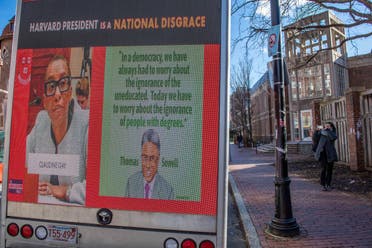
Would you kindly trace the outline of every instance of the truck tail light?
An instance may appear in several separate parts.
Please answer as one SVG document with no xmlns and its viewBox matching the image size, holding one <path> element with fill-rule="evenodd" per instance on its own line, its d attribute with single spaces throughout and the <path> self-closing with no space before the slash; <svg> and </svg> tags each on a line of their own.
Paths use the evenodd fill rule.
<svg viewBox="0 0 372 248">
<path fill-rule="evenodd" d="M 164 243 L 164 248 L 179 248 L 179 245 L 176 239 L 172 238 L 168 238 Z"/>
<path fill-rule="evenodd" d="M 42 226 L 38 226 L 35 230 L 35 234 L 36 238 L 40 239 L 38 240 L 43 240 L 47 238 L 48 232 L 46 227 Z"/>
<path fill-rule="evenodd" d="M 206 240 L 204 241 L 202 241 L 199 246 L 199 248 L 215 248 L 215 247 L 212 241 Z"/>
<path fill-rule="evenodd" d="M 22 237 L 23 237 L 27 239 L 31 238 L 33 234 L 33 229 L 31 225 L 25 224 L 27 225 L 23 225 L 21 228 L 21 233 Z"/>
<path fill-rule="evenodd" d="M 195 241 L 191 239 L 187 239 L 183 240 L 183 241 L 181 245 L 181 248 L 195 248 L 197 247 Z"/>
<path fill-rule="evenodd" d="M 19 232 L 19 226 L 15 223 L 10 223 L 7 228 L 7 231 L 9 235 L 15 237 L 13 236 L 17 236 Z"/>
</svg>

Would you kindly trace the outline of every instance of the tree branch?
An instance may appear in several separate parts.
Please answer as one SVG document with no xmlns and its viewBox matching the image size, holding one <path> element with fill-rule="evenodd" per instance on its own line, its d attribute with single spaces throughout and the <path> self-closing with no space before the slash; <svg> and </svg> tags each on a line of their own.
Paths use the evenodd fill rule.
<svg viewBox="0 0 372 248">
<path fill-rule="evenodd" d="M 366 38 L 367 37 L 372 36 L 372 32 L 364 34 L 358 35 L 357 35 L 350 37 L 347 38 L 341 41 L 340 42 L 338 45 L 327 48 L 321 49 L 317 51 L 313 54 L 306 58 L 306 60 L 302 63 L 294 67 L 293 69 L 299 69 L 305 66 L 312 60 L 321 53 L 325 51 L 333 50 L 343 46 L 346 42 L 362 38 Z"/>
<path fill-rule="evenodd" d="M 350 6 L 347 8 L 342 8 L 330 5 L 328 4 L 338 4 L 345 3 L 350 4 L 351 2 L 352 1 L 340 0 L 342 1 L 336 0 L 308 0 L 310 1 L 318 4 L 322 7 L 338 12 L 343 13 L 349 13 L 350 15 L 354 15 L 367 19 L 371 19 L 371 6 L 367 6 L 362 3 L 365 6 L 369 9 L 369 13 L 364 13 L 357 11 L 357 9 Z"/>
<path fill-rule="evenodd" d="M 284 28 L 283 27 L 283 31 L 294 30 L 299 30 L 299 31 L 311 29 L 325 29 L 335 27 L 351 28 L 354 27 L 364 24 L 372 24 L 372 20 L 363 20 L 361 21 L 357 21 L 353 23 L 345 24 L 341 23 L 337 23 L 325 25 L 310 25 L 308 26 L 299 24 L 295 24 L 292 26 L 288 26 Z"/>
</svg>

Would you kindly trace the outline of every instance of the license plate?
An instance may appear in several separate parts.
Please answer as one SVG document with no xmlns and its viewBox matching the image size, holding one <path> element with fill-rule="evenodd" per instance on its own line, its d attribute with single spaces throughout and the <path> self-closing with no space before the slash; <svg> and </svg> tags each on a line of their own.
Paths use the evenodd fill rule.
<svg viewBox="0 0 372 248">
<path fill-rule="evenodd" d="M 47 227 L 48 231 L 48 235 L 46 240 L 51 241 L 55 241 L 71 243 L 77 243 L 77 239 L 78 235 L 77 227 L 66 226 L 48 225 Z"/>
</svg>

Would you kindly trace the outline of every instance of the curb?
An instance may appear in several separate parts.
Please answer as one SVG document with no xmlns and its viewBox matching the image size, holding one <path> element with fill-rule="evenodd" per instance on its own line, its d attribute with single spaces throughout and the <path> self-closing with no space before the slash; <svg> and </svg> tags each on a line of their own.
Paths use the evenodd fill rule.
<svg viewBox="0 0 372 248">
<path fill-rule="evenodd" d="M 258 235 L 249 214 L 249 209 L 247 209 L 242 198 L 234 180 L 231 174 L 229 174 L 229 184 L 231 191 L 232 189 L 232 194 L 238 209 L 239 215 L 242 222 L 244 234 L 250 248 L 262 248 L 260 242 Z"/>
</svg>

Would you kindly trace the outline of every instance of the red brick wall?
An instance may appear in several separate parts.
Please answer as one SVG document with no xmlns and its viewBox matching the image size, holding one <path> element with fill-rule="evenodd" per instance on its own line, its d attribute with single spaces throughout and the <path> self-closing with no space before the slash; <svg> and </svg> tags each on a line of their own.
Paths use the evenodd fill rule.
<svg viewBox="0 0 372 248">
<path fill-rule="evenodd" d="M 266 143 L 271 141 L 273 134 L 271 109 L 272 105 L 271 96 L 271 90 L 267 85 L 263 85 L 262 88 L 256 90 L 256 91 L 252 96 L 251 100 L 252 106 L 252 131 L 253 131 L 252 135 L 254 140 Z"/>
<path fill-rule="evenodd" d="M 364 153 L 365 145 L 362 138 L 362 127 L 361 118 L 360 99 L 361 95 L 365 90 L 372 89 L 372 54 L 367 54 L 349 58 L 349 68 L 348 72 L 349 80 L 349 88 L 346 93 L 346 103 L 348 131 L 348 138 L 350 153 L 350 168 L 353 170 L 361 170 L 365 169 Z"/>
<path fill-rule="evenodd" d="M 318 101 L 314 101 L 312 107 L 313 125 L 312 125 L 315 130 L 317 126 L 322 124 L 321 122 L 320 107 L 320 103 Z"/>
<path fill-rule="evenodd" d="M 350 91 L 346 93 L 346 101 L 347 121 L 347 125 L 349 129 L 348 132 L 348 138 L 350 157 L 350 161 L 349 165 L 351 170 L 361 170 L 365 169 L 364 166 L 364 156 L 363 145 L 361 137 L 361 128 L 358 124 L 360 117 L 360 92 L 354 91 Z"/>
<path fill-rule="evenodd" d="M 352 87 L 365 87 L 365 89 L 371 89 L 372 87 L 371 80 L 372 82 L 372 65 L 368 65 L 370 66 L 363 66 L 349 69 L 349 86 Z"/>
</svg>

